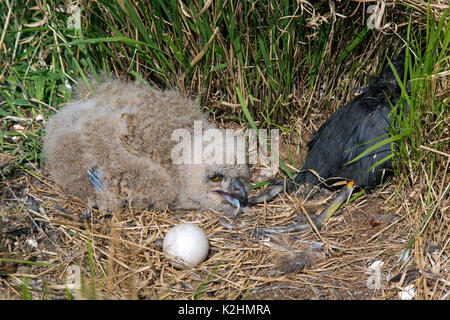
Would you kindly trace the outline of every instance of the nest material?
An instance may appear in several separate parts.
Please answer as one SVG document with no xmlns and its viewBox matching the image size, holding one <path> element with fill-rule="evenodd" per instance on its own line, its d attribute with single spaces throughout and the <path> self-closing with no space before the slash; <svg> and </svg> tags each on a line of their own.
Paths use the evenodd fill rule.
<svg viewBox="0 0 450 320">
<path fill-rule="evenodd" d="M 46 180 L 30 183 L 25 175 L 15 182 L 28 186 L 20 208 L 10 215 L 2 213 L 1 258 L 11 259 L 0 262 L 0 296 L 4 299 L 19 298 L 24 295 L 21 286 L 26 281 L 32 299 L 67 298 L 65 291 L 68 287 L 72 297 L 80 299 L 194 299 L 239 299 L 243 298 L 272 299 L 344 299 L 397 298 L 400 290 L 410 284 L 417 285 L 425 280 L 437 298 L 445 293 L 445 282 L 448 277 L 448 249 L 444 243 L 434 243 L 439 255 L 429 255 L 433 259 L 433 269 L 430 263 L 421 269 L 412 258 L 411 252 L 420 249 L 413 246 L 400 265 L 399 259 L 414 229 L 409 216 L 404 214 L 405 206 L 400 205 L 393 215 L 384 215 L 385 207 L 389 205 L 393 193 L 390 186 L 347 205 L 337 217 L 332 218 L 318 235 L 313 229 L 303 234 L 283 235 L 269 239 L 255 236 L 257 227 L 275 227 L 288 224 L 301 213 L 303 204 L 299 198 L 284 196 L 272 203 L 252 209 L 225 224 L 219 222 L 219 213 L 210 210 L 201 212 L 140 211 L 130 209 L 106 215 L 94 210 L 86 217 L 86 205 L 61 193 L 58 187 Z M 194 269 L 178 270 L 171 266 L 162 254 L 162 239 L 169 229 L 182 222 L 196 223 L 206 232 L 210 242 L 210 251 L 207 260 Z M 374 288 L 369 268 L 376 261 L 383 261 L 379 280 L 379 287 Z M 318 208 L 306 207 L 307 214 L 314 214 Z M 422 251 L 430 247 L 430 243 L 423 243 Z M 32 261 L 28 264 L 18 263 L 17 260 Z"/>
</svg>

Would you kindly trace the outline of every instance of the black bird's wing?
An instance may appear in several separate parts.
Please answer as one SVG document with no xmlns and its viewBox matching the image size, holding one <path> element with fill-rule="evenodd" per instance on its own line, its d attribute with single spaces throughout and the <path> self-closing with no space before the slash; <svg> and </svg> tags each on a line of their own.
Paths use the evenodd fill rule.
<svg viewBox="0 0 450 320">
<path fill-rule="evenodd" d="M 288 181 L 286 187 L 282 186 L 278 180 L 265 194 L 250 199 L 249 203 L 253 204 L 271 200 L 280 192 L 284 190 L 291 192 L 301 185 L 306 183 L 331 188 L 339 181 L 348 180 L 354 181 L 355 185 L 368 190 L 380 184 L 387 170 L 391 168 L 391 162 L 389 156 L 392 152 L 392 144 L 388 143 L 381 145 L 356 161 L 352 162 L 357 156 L 376 144 L 388 138 L 390 127 L 389 117 L 393 106 L 397 104 L 401 91 L 390 65 L 386 65 L 380 77 L 361 94 L 346 105 L 340 108 L 324 122 L 308 145 L 309 151 L 304 164 L 295 177 L 295 181 Z M 403 51 L 392 62 L 400 78 L 403 77 L 405 55 Z M 386 161 L 377 163 L 386 157 Z M 318 179 L 317 174 L 322 179 Z"/>
</svg>

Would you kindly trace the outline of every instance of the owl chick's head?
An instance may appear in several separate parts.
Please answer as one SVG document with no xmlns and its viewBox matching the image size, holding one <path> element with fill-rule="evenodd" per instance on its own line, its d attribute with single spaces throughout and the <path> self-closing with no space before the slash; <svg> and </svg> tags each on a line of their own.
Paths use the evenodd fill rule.
<svg viewBox="0 0 450 320">
<path fill-rule="evenodd" d="M 233 216 L 247 208 L 250 176 L 246 156 L 246 150 L 245 135 L 241 132 L 216 128 L 206 121 L 199 124 L 194 122 L 194 126 L 189 128 L 194 134 L 187 134 L 179 144 L 175 146 L 171 154 L 173 162 L 177 164 L 179 178 L 177 206 L 183 208 L 197 208 L 214 209 L 226 215 Z"/>
<path fill-rule="evenodd" d="M 229 166 L 207 167 L 204 174 L 203 181 L 205 186 L 206 198 L 210 203 L 212 208 L 222 211 L 227 215 L 235 215 L 244 209 L 248 204 L 248 197 L 249 177 L 248 168 L 243 165 L 238 165 L 234 166 L 228 165 Z"/>
<path fill-rule="evenodd" d="M 182 203 L 178 204 L 182 207 L 205 208 L 216 210 L 228 216 L 233 216 L 244 210 L 248 204 L 248 194 L 250 177 L 247 165 L 225 165 L 203 164 L 196 165 L 185 165 L 183 169 L 187 178 L 183 179 L 185 183 L 184 187 L 180 188 L 179 198 Z"/>
</svg>

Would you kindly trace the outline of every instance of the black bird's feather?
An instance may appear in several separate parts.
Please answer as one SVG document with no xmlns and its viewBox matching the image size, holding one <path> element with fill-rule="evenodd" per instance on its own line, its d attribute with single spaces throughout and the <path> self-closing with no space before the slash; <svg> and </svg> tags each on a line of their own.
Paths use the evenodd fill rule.
<svg viewBox="0 0 450 320">
<path fill-rule="evenodd" d="M 387 176 L 392 166 L 390 158 L 374 167 L 379 161 L 392 154 L 392 143 L 385 143 L 354 162 L 350 162 L 369 148 L 382 141 L 389 138 L 391 126 L 390 117 L 397 117 L 400 113 L 399 107 L 392 113 L 401 96 L 401 89 L 389 63 L 383 69 L 380 77 L 373 83 L 363 89 L 362 93 L 346 105 L 340 108 L 325 121 L 308 144 L 308 153 L 304 164 L 295 176 L 294 181 L 288 180 L 284 184 L 278 179 L 273 179 L 272 185 L 266 193 L 250 199 L 249 204 L 260 203 L 271 200 L 281 191 L 294 192 L 300 185 L 309 184 L 333 189 L 336 182 L 353 180 L 356 186 L 369 190 L 381 183 L 383 178 Z M 402 52 L 391 62 L 401 80 L 403 78 L 406 53 Z"/>
</svg>

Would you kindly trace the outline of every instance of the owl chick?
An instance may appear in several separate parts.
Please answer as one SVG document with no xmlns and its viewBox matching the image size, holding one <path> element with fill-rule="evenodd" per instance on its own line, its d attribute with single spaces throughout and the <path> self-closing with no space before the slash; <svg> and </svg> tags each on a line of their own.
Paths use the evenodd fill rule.
<svg viewBox="0 0 450 320">
<path fill-rule="evenodd" d="M 190 140 L 194 137 L 194 124 L 200 124 L 203 129 L 214 128 L 198 104 L 175 91 L 170 90 L 162 92 L 136 82 L 126 82 L 119 80 L 107 80 L 102 85 L 92 84 L 94 94 L 90 96 L 86 88 L 77 90 L 77 95 L 86 99 L 72 103 L 53 116 L 47 123 L 44 138 L 45 164 L 54 180 L 68 193 L 104 210 L 115 210 L 126 205 L 136 208 L 166 209 L 213 209 L 228 215 L 234 215 L 246 207 L 249 182 L 249 170 L 245 163 L 241 164 L 216 161 L 184 162 L 178 163 L 173 162 L 174 148 L 178 142 L 171 137 L 176 129 L 187 134 Z M 195 149 L 181 150 L 189 153 L 187 159 L 194 155 Z"/>
</svg>

